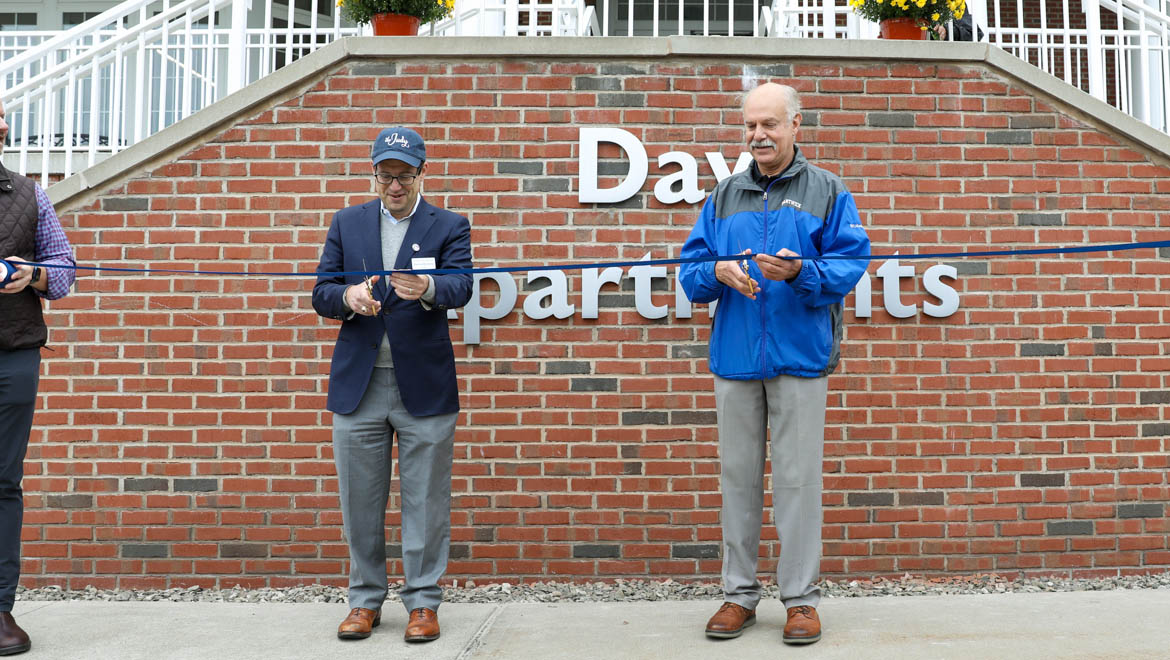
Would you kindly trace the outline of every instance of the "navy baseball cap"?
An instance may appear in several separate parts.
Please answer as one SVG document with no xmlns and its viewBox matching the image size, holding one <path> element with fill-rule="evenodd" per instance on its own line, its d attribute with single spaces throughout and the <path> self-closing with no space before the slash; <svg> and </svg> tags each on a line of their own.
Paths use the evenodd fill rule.
<svg viewBox="0 0 1170 660">
<path fill-rule="evenodd" d="M 371 154 L 373 165 L 389 159 L 393 159 L 402 161 L 413 167 L 419 167 L 426 159 L 426 151 L 424 142 L 420 135 L 412 129 L 401 127 L 385 128 L 379 133 L 372 146 Z"/>
</svg>

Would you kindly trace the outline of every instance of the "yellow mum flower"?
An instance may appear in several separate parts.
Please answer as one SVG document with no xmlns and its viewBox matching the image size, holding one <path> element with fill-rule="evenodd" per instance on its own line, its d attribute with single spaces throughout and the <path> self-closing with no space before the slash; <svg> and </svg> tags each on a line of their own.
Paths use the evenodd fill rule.
<svg viewBox="0 0 1170 660">
<path fill-rule="evenodd" d="M 932 13 L 931 20 L 936 22 L 939 20 L 940 16 L 941 15 L 938 12 Z"/>
</svg>

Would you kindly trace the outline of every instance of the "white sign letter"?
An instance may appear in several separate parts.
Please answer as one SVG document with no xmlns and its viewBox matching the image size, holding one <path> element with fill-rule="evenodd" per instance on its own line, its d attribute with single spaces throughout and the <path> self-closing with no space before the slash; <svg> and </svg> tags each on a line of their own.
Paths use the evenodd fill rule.
<svg viewBox="0 0 1170 660">
<path fill-rule="evenodd" d="M 717 152 L 707 152 L 705 155 L 717 180 L 721 181 L 733 174 L 748 169 L 752 160 L 750 153 L 745 152 L 741 153 L 737 161 L 733 172 L 729 172 L 727 166 L 726 162 L 721 153 Z"/>
<path fill-rule="evenodd" d="M 883 279 L 883 298 L 884 306 L 888 313 L 895 318 L 907 318 L 916 314 L 916 305 L 904 305 L 900 299 L 900 280 L 902 276 L 914 276 L 914 266 L 900 266 L 897 258 L 891 258 L 877 270 L 877 275 Z"/>
<path fill-rule="evenodd" d="M 646 179 L 648 171 L 648 159 L 645 149 L 637 137 L 624 129 L 609 127 L 586 127 L 579 130 L 579 203 L 614 203 L 623 201 L 631 197 L 640 190 Z M 601 142 L 613 143 L 624 149 L 629 159 L 630 167 L 625 179 L 616 188 L 598 189 L 598 144 Z"/>
<path fill-rule="evenodd" d="M 472 297 L 464 309 L 464 344 L 480 344 L 480 318 L 492 320 L 500 319 L 511 312 L 516 302 L 517 294 L 517 289 L 515 281 L 509 273 L 490 273 L 474 275 Z M 493 306 L 487 309 L 481 308 L 481 291 L 480 282 L 485 279 L 490 279 L 495 281 L 500 291 L 499 298 Z"/>
<path fill-rule="evenodd" d="M 622 273 L 621 269 L 615 266 L 609 266 L 599 273 L 599 268 L 582 269 L 582 290 L 581 295 L 582 317 L 588 319 L 595 319 L 599 317 L 599 292 L 602 286 L 607 283 L 620 284 Z"/>
<path fill-rule="evenodd" d="M 937 264 L 927 269 L 924 276 L 924 285 L 928 293 L 937 298 L 941 304 L 937 305 L 924 300 L 923 305 L 924 312 L 930 316 L 940 318 L 947 317 L 955 313 L 959 307 L 959 296 L 953 287 L 941 281 L 942 276 L 952 279 L 957 279 L 957 269 L 951 265 Z"/>
<path fill-rule="evenodd" d="M 651 292 L 653 278 L 665 278 L 667 274 L 665 266 L 635 266 L 630 268 L 629 273 L 635 282 L 635 298 L 636 308 L 640 315 L 649 319 L 656 319 L 665 317 L 668 312 L 668 306 L 655 306 L 652 301 Z M 650 260 L 651 253 L 647 252 L 640 260 Z"/>
<path fill-rule="evenodd" d="M 658 165 L 660 169 L 669 163 L 678 163 L 682 169 L 677 173 L 662 177 L 655 185 L 654 192 L 656 199 L 664 204 L 672 204 L 682 201 L 692 204 L 702 201 L 705 197 L 705 193 L 698 188 L 698 176 L 697 163 L 693 156 L 685 152 L 673 151 L 658 156 Z M 681 188 L 679 192 L 673 191 L 673 184 L 677 181 L 681 183 Z"/>
<path fill-rule="evenodd" d="M 676 267 L 675 280 L 675 296 L 676 318 L 692 318 L 692 313 L 691 304 L 689 298 L 687 297 L 679 276 L 681 273 L 681 267 Z"/>
<path fill-rule="evenodd" d="M 551 270 L 549 271 L 529 271 L 527 280 L 529 284 L 540 279 L 546 279 L 550 280 L 550 285 L 531 294 L 525 299 L 523 308 L 526 315 L 534 319 L 543 319 L 554 315 L 559 319 L 567 318 L 574 313 L 575 307 L 568 303 L 568 287 L 567 278 L 563 270 Z M 546 298 L 550 298 L 550 303 L 546 308 L 540 304 Z"/>
<path fill-rule="evenodd" d="M 872 286 L 870 277 L 868 272 L 864 272 L 854 289 L 855 303 L 855 318 L 870 318 L 872 315 Z"/>
</svg>

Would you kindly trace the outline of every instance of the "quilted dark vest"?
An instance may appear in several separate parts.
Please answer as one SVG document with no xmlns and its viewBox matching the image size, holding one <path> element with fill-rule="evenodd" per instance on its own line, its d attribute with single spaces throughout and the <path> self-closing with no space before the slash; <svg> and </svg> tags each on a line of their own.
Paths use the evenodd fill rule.
<svg viewBox="0 0 1170 660">
<path fill-rule="evenodd" d="M 34 182 L 29 178 L 9 172 L 0 164 L 0 258 L 16 256 L 29 261 L 35 261 L 38 214 Z M 0 294 L 0 350 L 10 350 L 41 347 L 47 342 L 47 330 L 43 318 L 40 298 L 30 286 L 16 294 Z"/>
</svg>

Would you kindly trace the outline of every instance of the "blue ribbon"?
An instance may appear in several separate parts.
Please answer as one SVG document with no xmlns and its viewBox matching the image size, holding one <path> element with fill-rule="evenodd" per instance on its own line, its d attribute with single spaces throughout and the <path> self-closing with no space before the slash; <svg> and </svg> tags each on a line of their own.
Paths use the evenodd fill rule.
<svg viewBox="0 0 1170 660">
<path fill-rule="evenodd" d="M 159 274 L 208 275 L 263 277 L 318 277 L 387 275 L 393 272 L 404 272 L 412 274 L 473 274 L 560 270 L 572 270 L 590 268 L 652 266 L 740 260 L 744 255 L 719 255 L 714 256 L 634 261 L 604 262 L 577 264 L 560 264 L 471 268 L 416 269 L 369 271 L 341 271 L 328 273 L 259 271 L 252 272 L 92 266 L 51 264 L 34 262 L 25 263 L 42 267 L 113 272 Z M 867 256 L 849 255 L 821 255 L 812 258 L 816 260 L 880 260 L 895 259 L 918 260 L 929 259 L 936 260 L 981 257 L 1011 257 L 1052 254 L 1076 254 L 1127 251 L 1148 248 L 1170 248 L 1170 240 L 1097 245 L 1001 250 L 904 254 L 875 254 Z M 799 255 L 784 259 L 802 259 Z"/>
</svg>

